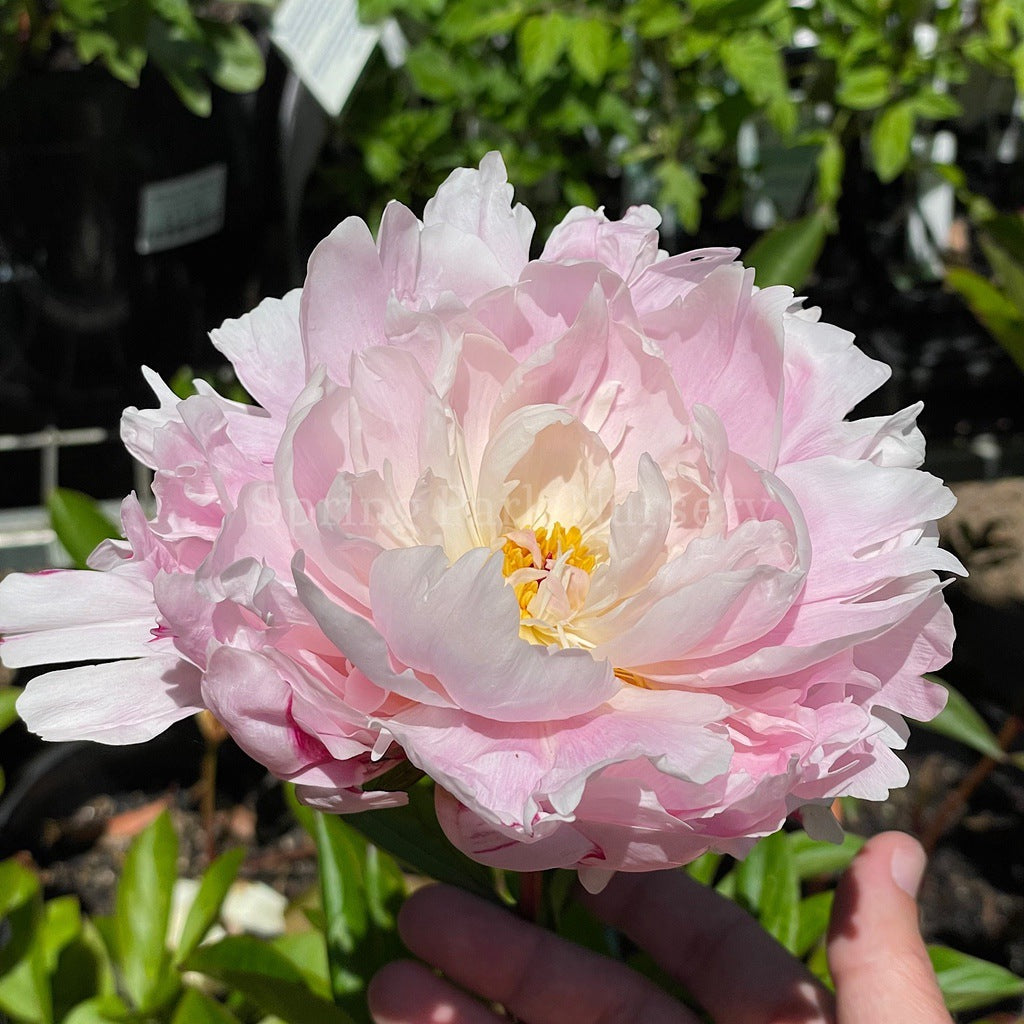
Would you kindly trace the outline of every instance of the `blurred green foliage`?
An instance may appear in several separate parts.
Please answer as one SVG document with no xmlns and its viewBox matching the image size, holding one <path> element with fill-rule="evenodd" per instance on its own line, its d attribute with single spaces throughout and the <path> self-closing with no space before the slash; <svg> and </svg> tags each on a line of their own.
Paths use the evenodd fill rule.
<svg viewBox="0 0 1024 1024">
<path fill-rule="evenodd" d="M 828 231 L 835 230 L 847 159 L 854 152 L 883 184 L 922 173 L 931 167 L 929 147 L 914 142 L 963 112 L 965 90 L 980 79 L 1006 79 L 1009 99 L 1024 82 L 1024 7 L 1016 0 L 822 0 L 793 6 L 785 0 L 586 0 L 565 7 L 538 0 L 360 0 L 362 18 L 369 23 L 394 16 L 411 45 L 403 68 L 372 67 L 338 124 L 339 138 L 362 154 L 363 180 L 342 160 L 333 172 L 335 192 L 373 223 L 388 198 L 398 198 L 418 209 L 452 167 L 475 165 L 487 150 L 501 150 L 518 195 L 538 216 L 542 238 L 570 206 L 607 204 L 613 212 L 634 202 L 650 202 L 668 214 L 682 233 L 694 235 L 704 217 L 726 218 L 741 210 L 755 168 L 741 166 L 742 134 L 753 130 L 765 144 L 797 152 L 810 168 L 805 186 L 760 253 L 763 280 L 800 284 L 820 252 Z"/>
<path fill-rule="evenodd" d="M 44 65 L 62 45 L 73 48 L 74 56 L 82 66 L 100 62 L 114 77 L 130 86 L 137 86 L 144 67 L 150 62 L 161 72 L 190 111 L 204 117 L 210 114 L 212 85 L 235 93 L 257 90 L 264 78 L 263 54 L 250 32 L 236 17 L 250 6 L 273 6 L 275 0 L 219 0 L 214 3 L 183 0 L 0 0 L 0 85 L 25 66 Z"/>
</svg>

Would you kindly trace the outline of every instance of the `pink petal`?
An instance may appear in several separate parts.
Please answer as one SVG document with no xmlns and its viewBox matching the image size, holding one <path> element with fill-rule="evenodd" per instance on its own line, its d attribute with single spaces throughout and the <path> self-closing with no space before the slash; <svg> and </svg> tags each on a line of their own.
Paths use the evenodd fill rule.
<svg viewBox="0 0 1024 1024">
<path fill-rule="evenodd" d="M 389 292 L 389 288 L 374 241 L 365 223 L 358 218 L 349 217 L 318 245 L 311 255 L 301 299 L 300 320 L 306 360 L 307 376 L 318 367 L 323 366 L 331 378 L 342 385 L 348 382 L 351 355 L 367 347 L 386 343 L 383 327 L 383 316 Z"/>
<path fill-rule="evenodd" d="M 68 570 L 52 573 L 31 575 L 13 574 L 0 582 L 0 633 L 4 634 L 2 646 L 4 663 L 10 668 L 70 661 L 143 657 L 153 653 L 152 632 L 157 623 L 157 612 L 150 581 L 122 574 Z"/>
<path fill-rule="evenodd" d="M 620 688 L 608 663 L 592 658 L 588 651 L 537 646 L 520 639 L 520 610 L 513 590 L 505 584 L 499 560 L 487 549 L 474 549 L 451 565 L 441 549 L 424 547 L 384 551 L 375 562 L 371 574 L 371 598 L 375 623 L 395 659 L 437 679 L 453 703 L 466 712 L 504 723 L 560 720 L 592 710 Z"/>
<path fill-rule="evenodd" d="M 106 744 L 119 745 L 142 742 L 153 738 L 175 722 L 202 709 L 199 670 L 174 656 L 159 656 L 51 672 L 30 680 L 17 703 L 17 710 L 29 729 L 49 741 L 92 740 Z"/>
<path fill-rule="evenodd" d="M 289 291 L 282 299 L 264 299 L 254 310 L 237 319 L 229 319 L 209 334 L 213 344 L 233 365 L 240 381 L 252 397 L 275 416 L 284 418 L 294 398 L 304 389 L 306 377 L 299 321 L 300 289 Z"/>
</svg>

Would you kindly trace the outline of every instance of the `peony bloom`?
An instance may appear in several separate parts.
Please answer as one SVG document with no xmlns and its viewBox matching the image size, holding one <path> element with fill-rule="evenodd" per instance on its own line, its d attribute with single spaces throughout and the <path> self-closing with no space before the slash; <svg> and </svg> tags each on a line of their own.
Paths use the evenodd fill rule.
<svg viewBox="0 0 1024 1024">
<path fill-rule="evenodd" d="M 952 507 L 950 492 L 924 471 L 915 407 L 883 419 L 844 419 L 889 373 L 780 286 L 758 290 L 732 249 L 706 249 L 669 258 L 658 247 L 656 211 L 634 207 L 620 222 L 578 207 L 554 230 L 538 260 L 528 258 L 534 220 L 513 198 L 500 157 L 491 153 L 477 170 L 456 170 L 426 206 L 422 223 L 401 204 L 387 207 L 375 242 L 362 220 L 346 219 L 311 255 L 305 287 L 225 324 L 211 335 L 259 406 L 239 406 L 206 389 L 181 402 L 152 374 L 158 409 L 125 412 L 122 435 L 131 453 L 155 470 L 156 515 L 148 520 L 135 496 L 123 503 L 124 541 L 100 545 L 88 571 L 10 577 L 0 587 L 3 658 L 9 666 L 103 658 L 103 664 L 48 673 L 30 682 L 18 706 L 29 727 L 48 738 L 138 742 L 202 707 L 210 709 L 242 747 L 319 808 L 344 812 L 403 802 L 404 793 L 375 792 L 372 779 L 406 758 L 435 780 L 438 817 L 452 841 L 477 860 L 515 870 L 575 866 L 594 884 L 609 872 L 679 865 L 710 849 L 741 855 L 798 809 L 812 830 L 836 829 L 827 807 L 840 794 L 880 799 L 908 778 L 893 750 L 905 742 L 904 715 L 925 721 L 941 709 L 944 691 L 920 678 L 948 660 L 953 631 L 936 571 L 961 569 L 936 543 L 935 521 Z"/>
</svg>

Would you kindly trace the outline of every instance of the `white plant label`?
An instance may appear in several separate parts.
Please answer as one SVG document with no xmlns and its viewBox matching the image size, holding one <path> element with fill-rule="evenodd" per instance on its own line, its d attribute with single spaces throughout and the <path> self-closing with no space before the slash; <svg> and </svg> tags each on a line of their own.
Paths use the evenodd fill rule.
<svg viewBox="0 0 1024 1024">
<path fill-rule="evenodd" d="M 216 163 L 197 171 L 146 185 L 141 188 L 135 247 L 138 253 L 144 255 L 172 249 L 217 234 L 224 227 L 227 168 L 224 163 Z"/>
</svg>

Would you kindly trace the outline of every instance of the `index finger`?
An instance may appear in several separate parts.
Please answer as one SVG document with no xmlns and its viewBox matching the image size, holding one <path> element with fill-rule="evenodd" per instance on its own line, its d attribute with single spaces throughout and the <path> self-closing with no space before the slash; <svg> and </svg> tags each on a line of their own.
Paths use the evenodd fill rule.
<svg viewBox="0 0 1024 1024">
<path fill-rule="evenodd" d="M 676 869 L 649 873 L 616 875 L 601 894 L 581 897 L 590 910 L 621 931 L 647 952 L 691 993 L 715 1020 L 732 1024 L 833 1024 L 834 1006 L 832 995 L 743 909 Z"/>
</svg>

